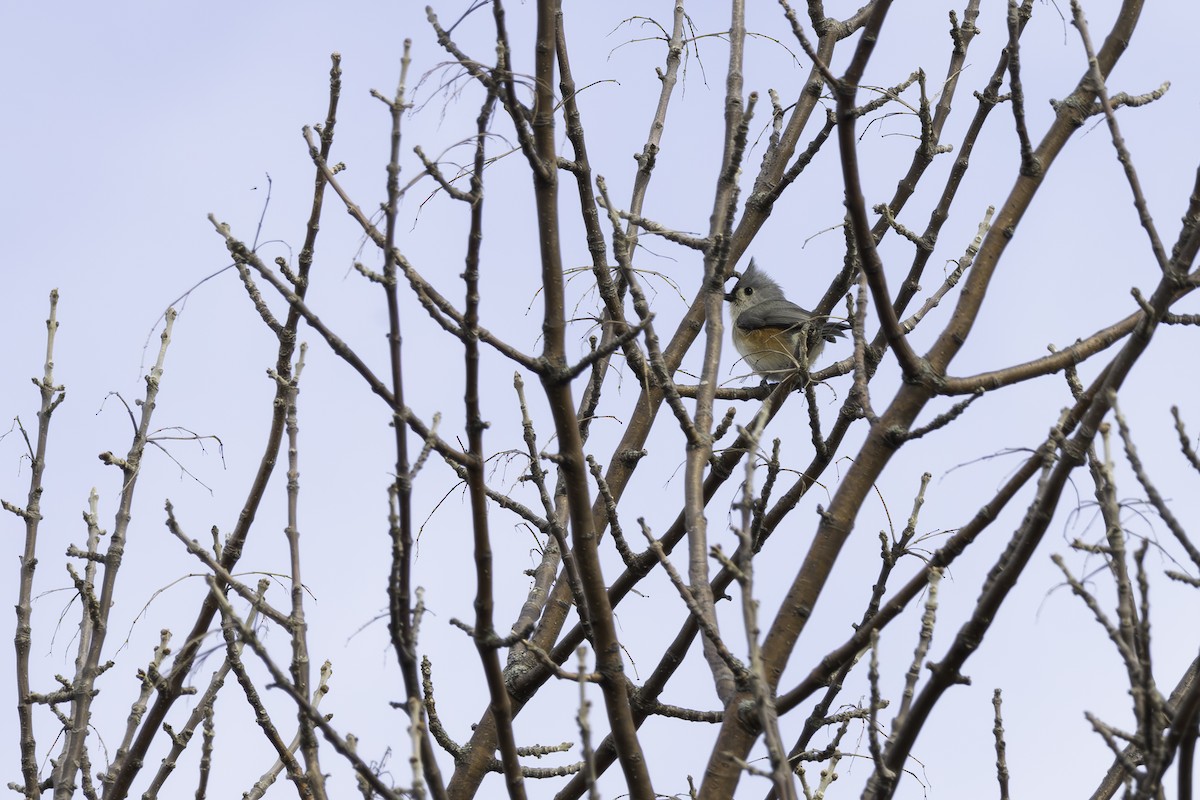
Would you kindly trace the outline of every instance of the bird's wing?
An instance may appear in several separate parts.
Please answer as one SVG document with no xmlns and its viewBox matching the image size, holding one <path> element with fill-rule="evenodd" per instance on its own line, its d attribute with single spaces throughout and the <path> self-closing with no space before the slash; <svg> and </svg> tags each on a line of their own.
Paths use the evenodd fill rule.
<svg viewBox="0 0 1200 800">
<path fill-rule="evenodd" d="M 812 313 L 787 300 L 772 300 L 760 303 L 741 312 L 737 321 L 737 327 L 746 331 L 768 328 L 777 328 L 788 329 L 797 327 L 814 318 Z M 832 343 L 836 337 L 844 336 L 844 332 L 850 328 L 845 322 L 824 318 L 814 323 L 820 337 Z"/>
<path fill-rule="evenodd" d="M 789 328 L 800 325 L 811 318 L 811 314 L 795 304 L 785 300 L 769 300 L 758 304 L 742 311 L 738 317 L 737 326 L 744 330 L 756 330 L 764 328 Z"/>
</svg>

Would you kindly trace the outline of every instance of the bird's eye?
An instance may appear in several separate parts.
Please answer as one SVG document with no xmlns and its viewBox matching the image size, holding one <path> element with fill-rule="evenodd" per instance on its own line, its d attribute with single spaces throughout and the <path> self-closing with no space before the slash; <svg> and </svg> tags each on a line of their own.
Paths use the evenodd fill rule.
<svg viewBox="0 0 1200 800">
<path fill-rule="evenodd" d="M 749 295 L 753 294 L 753 287 L 745 287 L 744 290 L 745 295 L 749 296 Z"/>
</svg>

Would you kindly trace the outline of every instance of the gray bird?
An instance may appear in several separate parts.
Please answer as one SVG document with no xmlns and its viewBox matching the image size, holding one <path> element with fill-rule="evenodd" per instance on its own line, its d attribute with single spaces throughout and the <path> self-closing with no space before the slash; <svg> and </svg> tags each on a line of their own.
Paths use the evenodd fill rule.
<svg viewBox="0 0 1200 800">
<path fill-rule="evenodd" d="M 833 342 L 850 327 L 847 323 L 823 318 L 814 320 L 813 313 L 789 301 L 778 284 L 758 268 L 752 258 L 748 268 L 725 298 L 730 304 L 733 344 L 754 371 L 765 378 L 780 379 L 799 366 L 798 349 L 801 344 L 802 326 L 811 320 L 810 329 L 815 328 L 817 333 L 807 353 L 809 364 L 820 354 L 825 342 Z"/>
</svg>

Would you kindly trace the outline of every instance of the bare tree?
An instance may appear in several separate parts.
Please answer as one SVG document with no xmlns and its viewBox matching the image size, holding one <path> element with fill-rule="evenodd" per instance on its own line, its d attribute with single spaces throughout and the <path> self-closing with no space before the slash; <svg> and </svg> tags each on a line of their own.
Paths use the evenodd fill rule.
<svg viewBox="0 0 1200 800">
<path fill-rule="evenodd" d="M 25 797 L 160 797 L 199 731 L 197 798 L 236 750 L 238 735 L 216 735 L 217 698 L 240 695 L 278 761 L 239 773 L 248 797 L 261 797 L 283 773 L 304 799 L 336 796 L 326 783 L 351 772 L 364 798 L 498 796 L 496 772 L 510 797 L 674 796 L 685 783 L 694 798 L 825 796 L 845 760 L 865 754 L 861 796 L 894 797 L 936 708 L 963 728 L 993 729 L 1001 798 L 1012 777 L 999 687 L 988 715 L 950 706 L 1029 564 L 1047 559 L 1046 533 L 1086 467 L 1103 533 L 1073 541 L 1078 563 L 1053 556 L 1065 583 L 1100 625 L 1128 675 L 1129 723 L 1087 718 L 1112 755 L 1112 769 L 1081 790 L 1099 796 L 1164 797 L 1172 766 L 1179 798 L 1190 797 L 1200 694 L 1195 660 L 1179 675 L 1164 675 L 1151 647 L 1151 582 L 1200 585 L 1200 551 L 1150 473 L 1173 466 L 1143 463 L 1118 400 L 1160 327 L 1198 323 L 1177 306 L 1198 284 L 1200 171 L 1176 233 L 1160 234 L 1118 121 L 1167 92 L 1113 92 L 1108 79 L 1138 31 L 1142 2 L 1125 1 L 1102 38 L 1091 34 L 1079 3 L 1069 9 L 1081 57 L 1044 131 L 1027 115 L 1020 43 L 1037 4 L 1009 0 L 1004 36 L 980 37 L 980 0 L 949 13 L 949 36 L 915 71 L 871 84 L 876 53 L 905 50 L 905 9 L 872 0 L 842 20 L 810 1 L 806 18 L 781 0 L 768 32 L 748 29 L 745 2 L 734 0 L 719 31 L 699 30 L 680 0 L 667 21 L 639 20 L 661 52 L 657 102 L 622 115 L 649 128 L 622 199 L 589 154 L 614 124 L 589 112 L 586 89 L 597 77 L 571 63 L 583 38 L 570 7 L 537 0 L 511 24 L 505 4 L 492 0 L 447 26 L 428 9 L 429 32 L 444 56 L 404 48 L 397 90 L 375 93 L 391 129 L 380 209 L 346 185 L 334 138 L 343 73 L 334 53 L 325 122 L 304 132 L 316 179 L 304 240 L 295 259 L 267 260 L 249 233 L 210 215 L 255 310 L 277 344 L 270 432 L 234 527 L 203 545 L 188 531 L 215 521 L 183 517 L 167 501 L 164 522 L 206 575 L 207 596 L 167 633 L 142 671 L 125 727 L 92 713 L 95 693 L 129 690 L 112 674 L 110 621 L 128 529 L 146 452 L 174 434 L 152 426 L 176 314 L 169 310 L 144 397 L 127 407 L 134 432 L 127 454 L 100 456 L 120 473 L 120 501 L 110 534 L 101 530 L 95 502 L 85 516 L 86 544 L 66 551 L 80 616 L 74 673 L 55 682 L 31 668 L 32 615 L 49 432 L 63 392 L 53 368 L 58 296 L 52 296 L 36 435 L 21 428 L 31 465 L 25 504 L 4 503 L 24 524 L 15 642 L 21 781 L 9 785 Z M 405 721 L 367 744 L 329 715 L 330 673 L 308 623 L 300 473 L 306 371 L 301 337 L 341 359 L 383 406 L 393 469 L 374 536 L 354 543 L 362 560 L 390 558 L 387 586 L 377 586 L 400 679 L 392 704 Z M 1086 125 L 1106 129 L 1157 275 L 1153 289 L 1134 293 L 1127 312 L 1096 330 L 1072 322 L 1071 344 L 1034 359 L 1005 342 L 1002 366 L 963 375 L 951 368 L 989 307 L 1015 321 L 1025 313 L 989 291 L 1061 156 Z M 724 306 L 731 279 L 764 228 L 792 225 L 777 209 L 799 192 L 843 213 L 840 269 L 805 268 L 824 288 L 790 370 L 759 382 L 722 381 L 752 372 L 726 345 Z M 916 446 L 961 435 L 980 402 L 997 419 L 1022 385 L 1044 378 L 1056 387 L 1047 403 L 1022 410 L 1046 430 L 997 488 L 979 484 L 950 535 L 932 540 L 921 518 L 931 480 L 902 456 Z M 712 173 L 706 225 L 677 218 L 671 188 L 655 182 L 684 69 L 716 69 L 704 40 L 717 35 L 727 47 L 719 147 L 693 168 Z M 322 297 L 310 293 L 320 229 L 332 206 L 349 212 L 372 253 L 353 265 L 382 294 L 387 348 L 383 357 L 322 320 Z M 880 557 L 831 610 L 846 634 L 828 649 L 808 629 L 819 599 L 835 592 L 834 571 L 882 480 L 914 492 L 905 525 L 882 535 Z M 238 566 L 279 461 L 286 460 L 286 530 L 278 553 L 284 593 L 247 582 Z M 471 557 L 440 564 L 417 558 L 418 514 L 454 485 L 466 494 Z M 475 618 L 451 621 L 477 652 L 478 664 L 448 668 L 428 658 L 424 588 L 437 580 L 439 594 L 471 597 Z M 447 99 L 472 108 L 473 126 L 446 134 L 471 154 L 461 165 L 422 142 L 408 154 L 405 123 Z M 487 215 L 528 194 L 531 233 L 520 252 L 490 246 Z M 1130 530 L 1112 429 L 1148 510 L 1172 535 L 1158 542 Z M 535 269 L 540 311 L 531 318 L 506 313 L 484 284 Z M 432 378 L 411 366 L 414 314 L 436 326 L 441 341 L 417 345 L 462 362 L 460 377 Z M 747 44 L 760 37 L 792 52 L 808 74 L 748 75 Z M 496 550 L 512 550 L 511 520 L 536 537 L 536 559 L 517 598 Z M 948 616 L 941 582 L 966 552 L 995 561 Z M 646 239 L 679 254 L 686 311 L 670 309 Z M 579 742 L 532 741 L 517 719 L 541 698 L 558 698 L 536 712 L 576 729 Z M 971 208 L 961 190 L 981 158 L 1013 165 L 1007 175 L 988 174 L 995 207 Z M 907 166 L 874 154 L 864 132 L 894 116 L 905 134 Z M 405 201 L 418 195 L 441 213 L 460 213 L 461 242 L 436 224 L 405 225 Z M 460 691 L 482 675 L 488 699 L 471 730 L 455 729 Z M 826 366 L 809 357 L 829 318 L 848 328 L 848 342 Z M 474 53 L 459 34 L 489 12 L 491 49 Z M 461 431 L 442 422 L 448 386 L 462 386 Z M 204 646 L 219 634 L 218 669 L 193 687 Z M 841 182 L 829 186 L 805 171 L 820 156 L 838 163 Z M 1184 410 L 1174 416 L 1184 460 L 1200 473 Z M 409 754 L 403 780 L 380 765 L 385 747 Z M 679 470 L 669 492 L 639 491 L 639 482 Z M 97 758 L 101 732 L 122 734 L 112 757 Z M 498 479 L 496 459 L 519 463 L 519 480 Z M 497 363 L 512 375 L 512 394 L 487 377 Z M 620 605 L 660 592 L 620 625 Z M 884 179 L 895 184 L 889 199 L 868 206 L 868 197 Z M 969 86 L 967 64 L 992 64 L 986 79 Z M 436 256 L 413 255 L 421 236 L 437 239 Z M 915 651 L 901 664 L 884 647 L 902 645 Z M 674 756 L 667 738 L 688 743 L 689 757 Z M 569 275 L 585 276 L 588 295 L 568 285 Z M 1149 551 L 1182 565 L 1158 570 Z M 766 100 L 746 86 L 773 82 Z M 516 162 L 528 188 L 511 188 Z M 265 695 L 287 695 L 286 715 Z M 1187 625 L 1169 634 L 1197 644 Z"/>
</svg>

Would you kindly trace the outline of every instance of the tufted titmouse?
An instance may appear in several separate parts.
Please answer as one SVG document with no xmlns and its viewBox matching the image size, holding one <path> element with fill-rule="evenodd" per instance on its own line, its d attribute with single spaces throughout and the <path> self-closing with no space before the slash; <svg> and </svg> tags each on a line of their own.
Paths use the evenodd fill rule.
<svg viewBox="0 0 1200 800">
<path fill-rule="evenodd" d="M 729 301 L 733 344 L 754 371 L 765 378 L 779 379 L 800 366 L 798 354 L 804 323 L 814 320 L 810 328 L 817 331 L 807 354 L 810 362 L 818 356 L 826 341 L 832 342 L 849 328 L 848 324 L 826 318 L 815 320 L 812 313 L 787 300 L 779 285 L 756 267 L 753 260 L 731 291 L 723 296 Z"/>
</svg>

